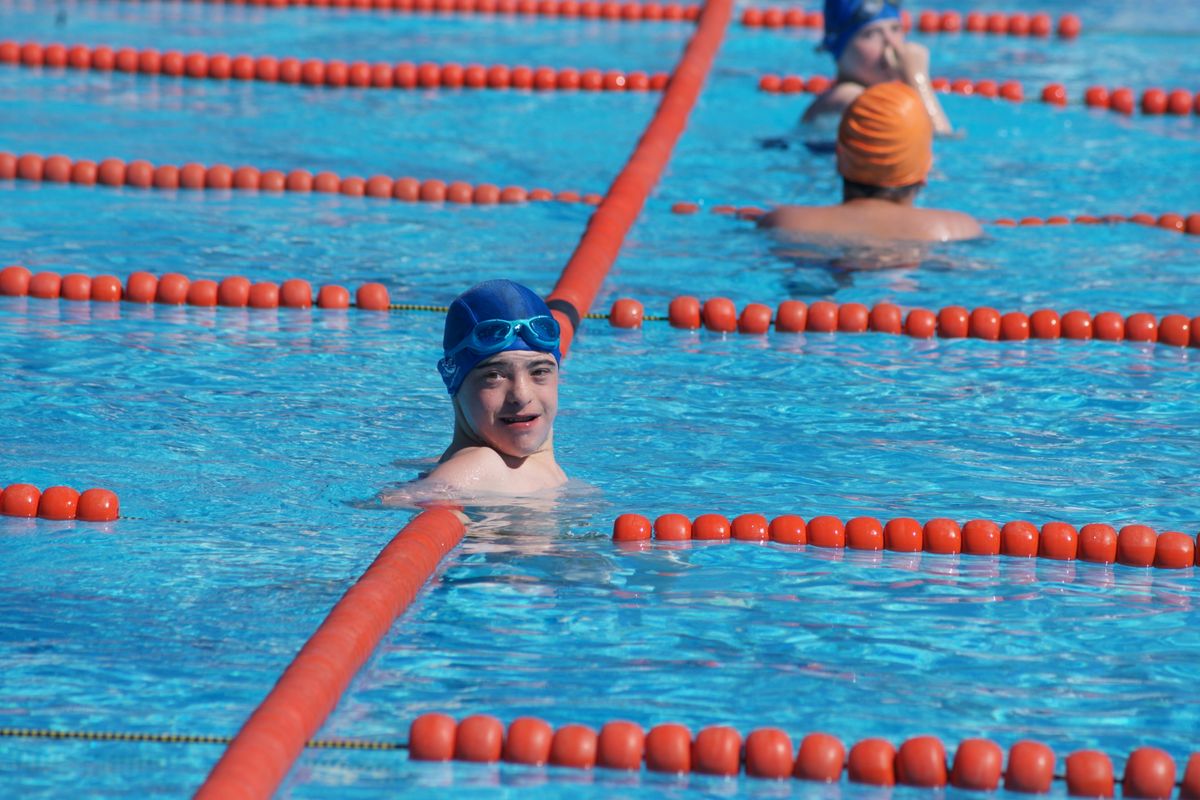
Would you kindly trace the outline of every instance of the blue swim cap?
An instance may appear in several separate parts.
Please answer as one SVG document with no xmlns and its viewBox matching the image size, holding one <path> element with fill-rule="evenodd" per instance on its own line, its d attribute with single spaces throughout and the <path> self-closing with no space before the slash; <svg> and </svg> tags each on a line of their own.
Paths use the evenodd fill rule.
<svg viewBox="0 0 1200 800">
<path fill-rule="evenodd" d="M 552 317 L 551 312 L 544 300 L 527 287 L 509 280 L 500 279 L 483 282 L 462 293 L 450 304 L 445 321 L 443 347 L 445 356 L 439 363 L 439 371 L 450 395 L 456 394 L 467 374 L 480 362 L 498 352 L 520 350 L 550 353 L 561 363 L 557 322 L 553 326 L 553 346 L 548 346 L 532 331 L 518 331 L 503 345 L 482 353 L 462 344 L 475 332 L 478 323 L 491 320 L 518 321 L 541 317 Z"/>
<path fill-rule="evenodd" d="M 846 47 L 856 34 L 865 26 L 878 21 L 900 18 L 900 0 L 825 0 L 824 15 L 825 34 L 821 45 L 833 54 L 835 59 L 839 59 Z"/>
</svg>

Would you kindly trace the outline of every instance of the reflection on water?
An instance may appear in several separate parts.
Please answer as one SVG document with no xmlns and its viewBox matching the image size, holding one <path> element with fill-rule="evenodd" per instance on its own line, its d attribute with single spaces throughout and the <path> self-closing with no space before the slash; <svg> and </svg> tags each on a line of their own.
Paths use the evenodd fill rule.
<svg viewBox="0 0 1200 800">
<path fill-rule="evenodd" d="M 963 251 L 969 243 L 950 244 L 895 241 L 849 241 L 832 237 L 809 238 L 805 240 L 791 238 L 786 232 L 775 232 L 778 243 L 769 249 L 772 255 L 788 264 L 789 269 L 782 279 L 789 297 L 825 296 L 855 285 L 855 273 L 890 271 L 882 287 L 888 293 L 911 293 L 918 287 L 917 272 L 961 272 L 992 269 L 994 265 L 981 259 L 968 257 Z"/>
<path fill-rule="evenodd" d="M 468 495 L 441 484 L 429 483 L 421 479 L 436 465 L 436 458 L 429 457 L 417 459 L 398 459 L 392 464 L 403 473 L 416 475 L 415 479 L 386 486 L 371 500 L 357 501 L 350 504 L 362 508 L 391 507 L 419 510 L 440 505 L 452 505 L 468 518 L 468 534 L 473 540 L 492 542 L 503 549 L 512 549 L 514 539 L 493 535 L 502 532 L 516 532 L 534 542 L 592 527 L 597 514 L 608 515 L 611 505 L 597 486 L 578 479 L 570 479 L 564 484 L 531 494 L 516 496 L 493 492 L 481 492 Z"/>
</svg>

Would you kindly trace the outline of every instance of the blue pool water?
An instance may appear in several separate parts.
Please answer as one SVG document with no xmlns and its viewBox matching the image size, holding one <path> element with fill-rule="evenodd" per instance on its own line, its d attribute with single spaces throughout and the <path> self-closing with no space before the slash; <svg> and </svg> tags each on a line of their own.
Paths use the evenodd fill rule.
<svg viewBox="0 0 1200 800">
<path fill-rule="evenodd" d="M 1196 351 L 1129 344 L 915 340 L 881 335 L 727 337 L 652 324 L 631 333 L 592 322 L 583 329 L 564 368 L 557 456 L 574 481 L 553 497 L 469 509 L 477 522 L 359 676 L 320 735 L 402 740 L 414 715 L 432 710 L 601 724 L 609 719 L 786 728 L 794 739 L 821 729 L 850 742 L 867 736 L 1044 741 L 1060 756 L 1090 746 L 1122 760 L 1137 745 L 1164 747 L 1182 766 L 1200 729 L 1191 667 L 1200 648 L 1194 572 L 725 544 L 617 550 L 608 535 L 617 513 L 744 513 L 1128 523 L 1196 533 Z M 332 606 L 412 512 L 378 505 L 376 493 L 426 469 L 448 440 L 450 409 L 436 372 L 438 315 L 138 307 L 0 297 L 2 483 L 98 485 L 118 491 L 126 519 L 105 526 L 0 518 L 0 726 L 232 735 Z M 760 73 L 827 71 L 806 33 L 766 34 L 733 27 L 669 169 L 630 236 L 597 304 L 632 295 L 659 312 L 680 292 L 774 303 L 787 297 L 859 302 L 1196 313 L 1198 239 L 1133 225 L 990 230 L 985 241 L 933 249 L 914 270 L 836 272 L 821 256 L 787 257 L 743 221 L 669 213 L 674 200 L 745 204 L 833 199 L 828 156 L 760 148 L 757 139 L 786 133 L 806 100 L 759 94 Z M 603 191 L 654 111 L 654 95 L 350 92 L 38 72 L 0 68 L 0 151 L 239 163 Z M 345 283 L 382 280 L 400 301 L 443 303 L 474 280 L 506 274 L 547 293 L 588 220 L 586 205 L 456 208 L 344 198 L 119 191 L 0 182 L 0 263 L 125 276 L 133 270 Z M 349 58 L 374 47 L 369 57 L 669 69 L 688 27 L 238 10 L 205 4 L 72 3 L 66 33 L 35 6 L 0 3 L 3 37 Z M 945 105 L 966 136 L 940 143 L 927 202 L 982 216 L 1197 211 L 1197 120 L 1144 118 L 950 97 Z M 876 797 L 863 787 L 412 763 L 397 753 L 306 752 L 281 791 L 289 798 L 525 794 L 565 797 L 724 795 Z M 1200 24 L 1178 3 L 1178 35 L 1164 36 L 1126 4 L 1110 2 L 1095 41 L 931 40 L 938 74 L 1045 81 L 1181 85 Z M 220 756 L 220 746 L 49 742 L 0 738 L 0 794 L 55 798 L 84 786 L 101 796 L 185 796 Z"/>
</svg>

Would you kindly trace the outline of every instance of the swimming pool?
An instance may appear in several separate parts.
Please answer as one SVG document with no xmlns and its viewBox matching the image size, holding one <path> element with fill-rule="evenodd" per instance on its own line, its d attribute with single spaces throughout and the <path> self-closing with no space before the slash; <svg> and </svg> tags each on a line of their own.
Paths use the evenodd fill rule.
<svg viewBox="0 0 1200 800">
<path fill-rule="evenodd" d="M 609 539 L 618 514 L 740 514 L 1093 523 L 1195 532 L 1195 349 L 1129 342 L 949 339 L 867 334 L 724 335 L 649 322 L 633 331 L 586 323 L 565 366 L 558 457 L 576 481 L 553 499 L 469 509 L 477 521 L 356 678 L 319 736 L 403 742 L 413 717 L 429 711 L 600 726 L 609 721 L 785 729 L 793 739 L 824 730 L 846 742 L 936 735 L 951 748 L 968 738 L 1044 741 L 1059 756 L 1092 747 L 1122 763 L 1136 746 L 1164 748 L 1182 771 L 1196 745 L 1194 572 L 1076 562 L 751 544 L 656 543 L 626 551 Z M 4 484 L 103 486 L 120 494 L 123 519 L 102 525 L 0 517 L 7 580 L 1 597 L 4 728 L 229 736 L 240 727 L 324 616 L 413 512 L 379 506 L 376 493 L 423 470 L 444 445 L 449 411 L 434 370 L 441 319 L 437 313 L 181 307 L 0 297 L 0 352 L 7 375 Z M 658 315 L 677 294 L 775 304 L 786 298 L 903 305 L 1195 314 L 1197 237 L 1134 224 L 990 227 L 984 241 L 935 249 L 916 270 L 835 270 L 825 255 L 785 255 L 744 221 L 711 213 L 711 206 L 828 201 L 834 193 L 830 156 L 760 145 L 788 131 L 805 99 L 758 92 L 763 73 L 827 74 L 811 32 L 750 30 L 734 23 L 665 174 L 623 246 L 593 308 L 632 296 Z M 660 93 L 340 90 L 5 67 L 0 68 L 4 152 L 375 174 L 603 193 L 653 116 Z M 548 293 L 594 210 L 583 202 L 476 205 L 405 203 L 330 194 L 159 191 L 0 180 L 2 262 L 65 273 L 181 272 L 194 280 L 243 274 L 257 281 L 384 282 L 395 302 L 443 304 L 473 281 L 504 274 Z M 1189 86 L 1187 51 L 1200 27 L 1186 3 L 1164 5 L 1158 32 L 1129 3 L 1088 10 L 1079 40 L 929 36 L 940 75 L 1023 80 L 1028 102 L 947 95 L 943 102 L 965 137 L 941 142 L 926 204 L 960 208 L 984 219 L 1196 211 L 1196 117 L 1117 115 L 1077 103 L 1087 84 Z M 36 4 L 0 3 L 6 38 L 266 55 L 670 71 L 693 28 L 682 23 L 386 14 L 123 2 L 67 3 L 65 29 Z M 397 752 L 306 750 L 280 791 L 294 797 L 525 793 L 576 796 L 878 794 L 877 787 L 551 767 L 414 762 Z M 194 792 L 223 751 L 219 744 L 0 738 L 0 786 L 15 796 L 58 796 L 84 785 L 105 796 Z M 1036 102 L 1036 89 L 1062 81 L 1076 102 L 1062 109 Z M 1062 13 L 1070 3 L 1006 4 L 1005 9 Z M 700 203 L 701 214 L 672 214 L 678 201 Z"/>
</svg>

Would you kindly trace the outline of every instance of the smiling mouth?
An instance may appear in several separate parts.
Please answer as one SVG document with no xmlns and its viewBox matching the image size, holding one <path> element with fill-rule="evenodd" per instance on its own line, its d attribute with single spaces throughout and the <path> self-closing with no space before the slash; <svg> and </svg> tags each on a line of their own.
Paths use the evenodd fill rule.
<svg viewBox="0 0 1200 800">
<path fill-rule="evenodd" d="M 531 422 L 539 417 L 541 415 L 518 415 L 516 416 L 503 416 L 499 418 L 501 422 L 509 425 L 526 423 Z"/>
</svg>

